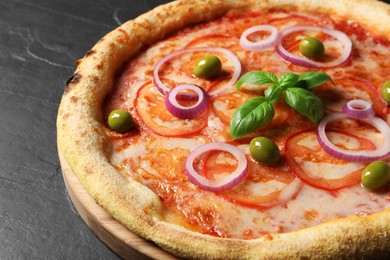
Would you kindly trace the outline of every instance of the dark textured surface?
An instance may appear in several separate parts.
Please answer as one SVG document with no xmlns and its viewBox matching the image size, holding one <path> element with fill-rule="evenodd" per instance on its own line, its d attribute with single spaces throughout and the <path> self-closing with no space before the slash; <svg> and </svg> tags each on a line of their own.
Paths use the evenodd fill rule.
<svg viewBox="0 0 390 260">
<path fill-rule="evenodd" d="M 99 240 L 89 229 L 75 210 L 65 188 L 57 155 L 55 124 L 58 106 L 66 81 L 72 74 L 75 68 L 74 63 L 104 35 L 121 23 L 168 1 L 158 0 L 93 0 L 0 0 L 0 9 L 0 143 L 0 259 L 117 259 L 118 257 L 103 244 Z"/>
<path fill-rule="evenodd" d="M 1 0 L 0 8 L 0 131 L 0 259 L 117 259 L 116 255 L 100 242 L 83 221 L 75 210 L 68 196 L 63 180 L 57 155 L 55 124 L 58 106 L 66 81 L 72 74 L 75 68 L 74 63 L 105 34 L 116 27 L 121 23 L 168 1 L 156 0 L 100 0 L 94 1 L 72 0 Z"/>
</svg>

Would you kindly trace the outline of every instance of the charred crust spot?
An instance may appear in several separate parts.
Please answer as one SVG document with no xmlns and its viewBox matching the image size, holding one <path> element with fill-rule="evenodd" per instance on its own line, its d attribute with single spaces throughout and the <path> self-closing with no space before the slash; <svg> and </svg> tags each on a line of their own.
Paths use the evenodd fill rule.
<svg viewBox="0 0 390 260">
<path fill-rule="evenodd" d="M 94 76 L 90 78 L 93 83 L 95 84 L 99 84 L 99 77 L 95 76 Z"/>
<path fill-rule="evenodd" d="M 114 49 L 115 47 L 115 43 L 111 42 L 109 45 L 110 50 L 111 49 Z"/>
<path fill-rule="evenodd" d="M 85 54 L 83 58 L 76 61 L 76 66 L 79 66 L 83 60 L 83 59 L 92 55 L 96 53 L 96 51 L 94 50 L 88 50 Z"/>
<path fill-rule="evenodd" d="M 87 57 L 95 53 L 95 51 L 93 50 L 88 50 L 85 55 L 85 57 Z"/>
<path fill-rule="evenodd" d="M 122 29 L 118 29 L 118 31 L 127 35 L 126 31 Z"/>
<path fill-rule="evenodd" d="M 103 63 L 99 63 L 97 66 L 97 68 L 99 71 L 103 70 L 104 66 L 104 64 Z"/>
<path fill-rule="evenodd" d="M 67 85 L 71 84 L 75 84 L 80 80 L 81 76 L 78 74 L 76 73 L 74 74 L 68 79 L 66 83 Z"/>
<path fill-rule="evenodd" d="M 73 103 L 77 103 L 78 102 L 78 98 L 76 96 L 72 96 L 71 99 L 72 104 Z"/>
<path fill-rule="evenodd" d="M 76 73 L 74 74 L 68 79 L 66 83 L 66 87 L 65 92 L 68 92 L 72 87 L 72 85 L 76 84 L 80 81 L 81 77 L 82 76 Z"/>
<path fill-rule="evenodd" d="M 76 61 L 75 64 L 77 66 L 79 66 L 81 64 L 82 60 L 83 59 L 80 59 Z"/>
<path fill-rule="evenodd" d="M 126 31 L 122 29 L 118 29 L 118 32 L 122 33 L 121 34 L 118 38 L 118 42 L 123 43 L 125 43 L 129 41 L 129 36 Z"/>
</svg>

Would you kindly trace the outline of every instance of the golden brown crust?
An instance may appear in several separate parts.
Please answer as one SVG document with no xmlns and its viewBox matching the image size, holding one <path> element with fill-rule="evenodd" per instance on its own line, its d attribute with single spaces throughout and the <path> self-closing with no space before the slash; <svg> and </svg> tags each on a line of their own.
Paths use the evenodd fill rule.
<svg viewBox="0 0 390 260">
<path fill-rule="evenodd" d="M 262 258 L 334 258 L 343 257 L 347 258 L 377 255 L 383 255 L 390 250 L 387 239 L 390 234 L 390 211 L 386 211 L 367 217 L 355 216 L 332 221 L 313 227 L 289 233 L 270 235 L 254 240 L 222 239 L 196 233 L 162 221 L 160 216 L 161 206 L 159 199 L 152 191 L 133 180 L 124 178 L 110 164 L 106 156 L 110 151 L 110 145 L 102 129 L 104 122 L 101 108 L 103 100 L 112 87 L 114 76 L 124 63 L 139 51 L 144 46 L 162 39 L 167 35 L 189 24 L 207 21 L 218 17 L 230 10 L 249 10 L 281 6 L 320 11 L 354 20 L 390 39 L 390 7 L 383 3 L 367 0 L 334 0 L 330 1 L 302 0 L 297 1 L 287 0 L 249 0 L 245 1 L 223 0 L 197 0 L 193 1 L 177 1 L 160 7 L 124 24 L 101 39 L 85 57 L 79 61 L 75 74 L 68 82 L 59 110 L 57 124 L 59 146 L 69 164 L 84 186 L 96 201 L 112 215 L 134 232 L 153 241 L 165 249 L 181 257 L 217 259 Z"/>
</svg>

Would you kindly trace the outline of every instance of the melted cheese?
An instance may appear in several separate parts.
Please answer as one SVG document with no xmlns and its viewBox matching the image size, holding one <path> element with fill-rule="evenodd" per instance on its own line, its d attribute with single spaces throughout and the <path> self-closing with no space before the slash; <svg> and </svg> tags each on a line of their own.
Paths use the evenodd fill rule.
<svg viewBox="0 0 390 260">
<path fill-rule="evenodd" d="M 287 232 L 315 225 L 332 219 L 355 214 L 364 216 L 380 211 L 390 206 L 390 201 L 387 193 L 373 193 L 362 188 L 359 184 L 333 192 L 312 187 L 296 178 L 289 184 L 273 179 L 258 183 L 253 182 L 248 186 L 253 195 L 266 196 L 281 190 L 277 203 L 270 204 L 268 209 L 259 209 L 235 203 L 215 193 L 201 190 L 189 182 L 184 173 L 185 155 L 201 144 L 211 141 L 226 141 L 230 140 L 229 127 L 210 110 L 207 126 L 199 133 L 182 137 L 163 137 L 142 129 L 146 128 L 144 122 L 137 120 L 142 125 L 141 133 L 121 139 L 112 138 L 113 150 L 110 159 L 112 164 L 122 170 L 122 174 L 136 179 L 149 187 L 161 197 L 165 208 L 165 220 L 193 230 L 215 236 L 250 239 L 259 237 L 267 233 Z M 278 13 L 263 13 L 257 17 L 245 16 L 220 20 L 186 30 L 152 46 L 131 62 L 118 82 L 114 92 L 105 107 L 107 114 L 110 110 L 120 107 L 134 107 L 138 91 L 145 84 L 152 81 L 153 66 L 163 57 L 187 46 L 194 47 L 207 46 L 228 47 L 239 57 L 245 71 L 256 70 L 270 71 L 279 76 L 292 70 L 298 73 L 303 70 L 282 60 L 272 48 L 259 52 L 250 52 L 242 50 L 238 45 L 239 36 L 247 27 L 276 18 L 282 19 L 288 15 L 282 11 Z M 367 38 L 360 42 L 352 35 L 354 51 L 360 55 L 352 61 L 354 66 L 344 66 L 326 71 L 334 80 L 338 80 L 336 86 L 331 88 L 331 94 L 323 99 L 328 112 L 341 111 L 346 99 L 361 98 L 375 102 L 375 98 L 361 86 L 357 87 L 352 83 L 344 88 L 345 79 L 362 78 L 378 86 L 388 75 L 390 61 L 382 57 L 390 57 L 390 45 L 381 45 L 372 40 L 368 34 Z M 349 163 L 336 165 L 330 162 L 311 162 L 298 157 L 297 160 L 313 178 L 338 179 L 361 167 L 361 164 Z M 194 78 L 190 72 L 182 71 L 183 60 L 178 59 L 172 62 L 171 68 L 161 71 L 161 77 L 167 84 L 189 82 L 201 85 L 211 83 Z M 335 134 L 329 134 L 332 141 L 354 150 L 359 144 L 355 139 Z M 361 135 L 377 145 L 383 143 L 383 138 L 376 131 L 367 131 L 363 128 Z M 286 136 L 301 130 L 303 123 L 296 122 L 294 117 L 287 120 Z M 299 145 L 315 150 L 318 146 L 317 140 L 313 137 L 300 140 Z M 154 123 L 167 127 L 180 127 L 181 123 L 163 120 L 158 117 L 153 117 Z M 275 25 L 280 30 L 300 22 L 292 19 L 288 19 Z M 214 105 L 221 110 L 229 110 L 228 105 L 219 99 Z M 327 41 L 335 53 L 340 47 L 339 42 Z M 136 101 L 142 106 L 146 107 L 155 105 L 145 99 Z M 312 20 L 321 25 L 321 17 L 307 15 Z M 248 144 L 239 145 L 241 150 L 248 154 Z M 274 137 L 278 132 L 272 129 L 265 133 Z M 212 40 L 216 38 L 230 37 L 230 41 Z M 335 94 L 340 95 L 341 102 L 334 99 Z M 260 94 L 264 89 L 256 89 Z M 139 116 L 133 111 L 135 118 Z M 252 91 L 257 87 L 251 86 Z"/>
<path fill-rule="evenodd" d="M 279 181 L 274 180 L 270 180 L 262 183 L 259 185 L 260 184 L 252 185 L 254 184 L 248 186 L 254 196 L 262 196 L 271 194 L 271 193 L 276 191 L 281 190 L 287 186 L 288 185 L 284 183 Z"/>
<path fill-rule="evenodd" d="M 362 163 L 355 163 L 339 164 L 339 165 L 331 163 L 320 163 L 316 162 L 306 161 L 300 158 L 295 159 L 301 164 L 303 169 L 313 178 L 337 179 L 343 178 L 352 172 L 356 171 L 362 168 Z"/>
</svg>

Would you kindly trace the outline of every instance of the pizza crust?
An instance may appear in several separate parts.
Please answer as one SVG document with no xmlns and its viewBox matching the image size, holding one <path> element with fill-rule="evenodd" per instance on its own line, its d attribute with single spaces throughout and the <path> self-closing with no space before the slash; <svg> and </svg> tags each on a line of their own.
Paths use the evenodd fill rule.
<svg viewBox="0 0 390 260">
<path fill-rule="evenodd" d="M 370 256 L 385 256 L 390 250 L 387 239 L 390 234 L 390 211 L 388 210 L 366 217 L 352 216 L 347 218 L 334 220 L 312 227 L 288 233 L 267 235 L 255 240 L 246 240 L 219 238 L 193 232 L 178 226 L 164 222 L 160 214 L 162 206 L 156 194 L 136 181 L 122 177 L 110 164 L 108 158 L 111 148 L 103 130 L 105 120 L 101 109 L 103 101 L 112 88 L 114 78 L 124 63 L 144 47 L 161 39 L 185 26 L 211 20 L 221 16 L 230 10 L 240 11 L 255 10 L 280 6 L 327 12 L 332 16 L 336 15 L 356 21 L 390 39 L 390 6 L 377 1 L 361 0 L 356 1 L 342 0 L 323 1 L 309 0 L 290 1 L 286 0 L 239 1 L 229 0 L 197 0 L 195 1 L 177 1 L 157 8 L 119 27 L 105 36 L 77 63 L 78 67 L 74 75 L 68 82 L 58 113 L 57 126 L 59 147 L 68 163 L 89 193 L 107 212 L 134 232 L 145 238 L 153 241 L 166 250 L 181 257 L 206 259 L 273 258 L 346 258 Z"/>
</svg>

